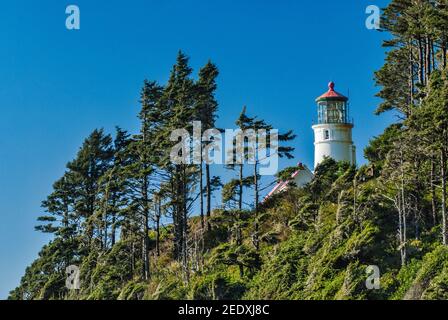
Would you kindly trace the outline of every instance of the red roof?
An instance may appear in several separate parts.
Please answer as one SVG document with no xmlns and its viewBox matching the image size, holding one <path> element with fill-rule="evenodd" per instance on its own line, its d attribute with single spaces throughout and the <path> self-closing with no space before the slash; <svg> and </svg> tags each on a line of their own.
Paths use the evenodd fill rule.
<svg viewBox="0 0 448 320">
<path fill-rule="evenodd" d="M 328 86 L 329 88 L 328 92 L 327 92 L 316 99 L 316 101 L 329 100 L 333 100 L 346 101 L 349 99 L 343 95 L 339 93 L 334 90 L 335 85 L 334 82 L 330 82 Z"/>
<path fill-rule="evenodd" d="M 275 194 L 284 190 L 284 188 L 288 187 L 291 181 L 279 181 L 281 182 L 277 183 L 273 190 L 267 195 L 263 201 L 263 203 Z M 301 171 L 306 170 L 306 169 L 303 164 L 302 162 L 298 163 L 299 170 L 298 170 L 292 174 L 291 178 L 293 179 L 297 177 L 297 176 Z"/>
</svg>

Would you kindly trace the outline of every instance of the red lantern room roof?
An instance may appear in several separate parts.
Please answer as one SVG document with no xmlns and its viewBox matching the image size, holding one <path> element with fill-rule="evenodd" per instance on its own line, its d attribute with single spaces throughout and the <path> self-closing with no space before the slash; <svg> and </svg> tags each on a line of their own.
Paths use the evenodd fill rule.
<svg viewBox="0 0 448 320">
<path fill-rule="evenodd" d="M 348 98 L 343 95 L 339 93 L 334 90 L 335 86 L 335 84 L 334 82 L 330 82 L 328 86 L 329 88 L 328 92 L 327 92 L 316 99 L 316 102 L 325 101 L 348 101 Z"/>
</svg>

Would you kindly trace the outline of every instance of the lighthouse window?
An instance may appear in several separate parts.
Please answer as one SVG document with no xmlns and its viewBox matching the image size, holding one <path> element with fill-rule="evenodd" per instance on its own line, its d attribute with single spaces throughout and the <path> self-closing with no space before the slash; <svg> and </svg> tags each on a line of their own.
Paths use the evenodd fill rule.
<svg viewBox="0 0 448 320">
<path fill-rule="evenodd" d="M 329 130 L 324 130 L 324 140 L 329 140 L 330 138 L 330 134 Z"/>
</svg>

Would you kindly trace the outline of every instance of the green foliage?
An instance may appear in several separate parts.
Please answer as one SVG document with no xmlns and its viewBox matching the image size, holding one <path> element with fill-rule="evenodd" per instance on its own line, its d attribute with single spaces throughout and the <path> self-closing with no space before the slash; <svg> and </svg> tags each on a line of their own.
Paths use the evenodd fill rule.
<svg viewBox="0 0 448 320">
<path fill-rule="evenodd" d="M 188 298 L 194 300 L 240 300 L 246 290 L 245 283 L 228 272 L 220 272 L 205 275 L 201 277 L 196 277 L 190 286 L 190 291 L 188 294 Z"/>
<path fill-rule="evenodd" d="M 409 289 L 405 294 L 404 299 L 421 300 L 419 299 L 428 300 L 437 300 L 435 299 L 446 300 L 448 293 L 447 288 L 448 260 L 448 248 L 441 246 L 432 252 L 426 255 L 421 262 L 421 266 L 416 274 L 414 279 Z"/>
<path fill-rule="evenodd" d="M 243 276 L 245 267 L 251 274 L 260 267 L 261 262 L 259 255 L 255 250 L 244 245 L 235 245 L 226 243 L 221 245 L 214 249 L 211 255 L 210 262 L 212 266 L 218 264 L 222 264 L 228 266 L 238 266 L 241 271 L 241 276 Z"/>
<path fill-rule="evenodd" d="M 392 279 L 388 281 L 387 286 L 382 289 L 388 291 L 391 295 L 391 300 L 402 300 L 406 294 L 409 290 L 412 284 L 415 279 L 417 274 L 421 267 L 421 261 L 419 260 L 413 259 L 407 266 L 403 267 L 399 270 L 398 274 L 391 273 L 390 276 Z"/>
<path fill-rule="evenodd" d="M 147 283 L 143 282 L 129 281 L 123 288 L 117 298 L 119 300 L 140 300 L 144 299 L 146 291 L 148 286 Z"/>
<path fill-rule="evenodd" d="M 402 124 L 394 124 L 389 127 L 379 136 L 371 140 L 369 144 L 364 151 L 365 158 L 369 160 L 373 164 L 381 168 L 382 165 L 388 154 L 393 147 L 393 142 L 400 136 L 401 132 Z"/>
<path fill-rule="evenodd" d="M 96 266 L 91 275 L 91 281 L 94 285 L 94 289 L 88 297 L 88 299 L 99 300 L 113 300 L 117 299 L 124 284 L 131 280 L 133 276 L 131 267 L 127 261 L 129 260 L 129 256 L 128 252 L 130 251 L 129 244 L 122 242 L 120 242 L 115 245 L 111 251 L 104 256 L 99 258 L 98 259 Z"/>
<path fill-rule="evenodd" d="M 293 299 L 294 294 L 303 290 L 305 283 L 306 265 L 309 258 L 303 250 L 306 239 L 302 235 L 298 234 L 293 236 L 282 244 L 276 249 L 276 253 L 272 252 L 265 257 L 261 271 L 255 277 L 245 298 L 252 299 Z"/>
</svg>

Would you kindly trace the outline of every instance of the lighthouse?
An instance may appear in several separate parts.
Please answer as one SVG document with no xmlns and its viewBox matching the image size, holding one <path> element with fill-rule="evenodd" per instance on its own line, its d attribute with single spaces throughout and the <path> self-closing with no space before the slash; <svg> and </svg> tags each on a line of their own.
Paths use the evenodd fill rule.
<svg viewBox="0 0 448 320">
<path fill-rule="evenodd" d="M 345 161 L 356 166 L 356 148 L 352 139 L 352 132 L 354 125 L 349 116 L 349 107 L 348 98 L 341 94 L 335 91 L 335 84 L 330 82 L 328 91 L 316 99 L 317 104 L 318 118 L 317 124 L 312 127 L 315 134 L 315 156 L 314 169 L 327 158 L 331 158 L 337 161 Z M 288 189 L 293 181 L 296 187 L 303 187 L 313 180 L 314 174 L 305 164 L 298 163 L 299 170 L 292 175 L 290 181 L 282 181 L 278 183 L 265 199 L 265 201 L 274 195 L 282 192 Z"/>
<path fill-rule="evenodd" d="M 356 148 L 352 139 L 352 130 L 355 126 L 349 117 L 349 107 L 348 98 L 341 94 L 335 91 L 335 84 L 330 82 L 328 91 L 316 99 L 318 115 L 318 122 L 313 127 L 315 138 L 315 160 L 314 165 L 315 169 L 327 156 L 337 161 L 346 161 L 354 165 L 356 164 Z"/>
</svg>

